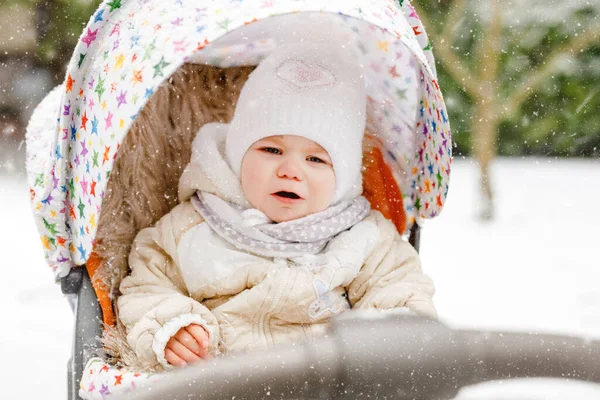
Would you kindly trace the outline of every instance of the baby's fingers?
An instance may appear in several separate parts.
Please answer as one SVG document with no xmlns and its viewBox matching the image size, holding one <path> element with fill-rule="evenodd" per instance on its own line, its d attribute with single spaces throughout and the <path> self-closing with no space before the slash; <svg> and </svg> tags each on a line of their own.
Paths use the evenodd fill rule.
<svg viewBox="0 0 600 400">
<path fill-rule="evenodd" d="M 209 336 L 205 329 L 199 325 L 193 324 L 190 325 L 186 327 L 186 331 L 190 333 L 203 348 L 208 348 L 209 344 Z"/>
<path fill-rule="evenodd" d="M 201 352 L 199 354 L 203 359 L 207 360 L 211 360 L 212 356 L 208 350 L 209 348 L 209 336 L 205 329 L 198 325 L 193 324 L 186 327 L 187 332 L 191 334 L 199 344 L 201 348 Z"/>
<path fill-rule="evenodd" d="M 179 367 L 185 366 L 186 362 L 182 359 L 170 349 L 166 348 L 168 349 L 165 349 L 165 358 L 169 364 Z"/>
<path fill-rule="evenodd" d="M 200 356 L 200 354 L 203 350 L 203 348 L 191 334 L 184 329 L 180 329 L 174 337 L 185 347 L 190 350 L 197 355 Z"/>
<path fill-rule="evenodd" d="M 167 348 L 171 350 L 174 353 L 186 363 L 192 363 L 197 361 L 201 358 L 183 345 L 174 337 L 172 337 L 167 344 Z"/>
</svg>

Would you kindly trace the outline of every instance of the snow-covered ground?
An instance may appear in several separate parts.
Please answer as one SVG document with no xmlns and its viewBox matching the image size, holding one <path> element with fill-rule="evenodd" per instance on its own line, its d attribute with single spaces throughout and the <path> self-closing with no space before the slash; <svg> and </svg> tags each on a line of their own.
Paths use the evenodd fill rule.
<svg viewBox="0 0 600 400">
<path fill-rule="evenodd" d="M 600 161 L 539 159 L 500 159 L 494 169 L 497 211 L 496 218 L 489 223 L 475 219 L 477 170 L 472 160 L 455 159 L 448 203 L 441 216 L 425 226 L 421 251 L 424 267 L 437 284 L 436 303 L 441 319 L 453 327 L 549 332 L 589 336 L 600 339 L 600 256 L 597 251 L 600 226 L 600 213 L 596 206 L 600 200 Z M 66 395 L 66 363 L 69 355 L 72 330 L 72 315 L 43 260 L 41 245 L 30 213 L 27 186 L 22 172 L 9 172 L 0 167 L 0 220 L 3 224 L 0 234 L 3 274 L 0 284 L 0 302 L 3 312 L 3 321 L 0 333 L 0 358 L 4 362 L 0 379 L 3 398 L 35 398 L 64 399 Z M 577 399 L 588 400 L 600 398 L 600 386 L 555 380 L 529 380 L 487 384 L 463 390 L 460 400 L 504 399 L 508 400 Z"/>
<path fill-rule="evenodd" d="M 490 222 L 482 222 L 475 218 L 477 206 L 478 172 L 473 160 L 456 158 L 453 165 L 449 196 L 444 210 L 439 218 L 428 222 L 423 231 L 421 254 L 424 267 L 433 278 L 437 286 L 436 303 L 441 319 L 454 327 L 543 332 L 585 336 L 600 339 L 600 256 L 597 250 L 600 233 L 600 213 L 595 205 L 600 201 L 600 160 L 502 159 L 495 164 L 493 172 L 496 200 L 496 218 Z M 600 399 L 600 385 L 545 380 L 534 384 L 529 380 L 525 382 L 495 383 L 464 391 L 460 400 L 485 399 Z"/>
<path fill-rule="evenodd" d="M 66 364 L 69 356 L 72 331 L 72 313 L 58 286 L 53 283 L 53 275 L 45 263 L 41 243 L 38 236 L 30 209 L 27 184 L 23 175 L 7 174 L 0 174 L 0 220 L 2 224 L 0 231 L 0 253 L 2 257 L 0 264 L 4 272 L 0 284 L 0 302 L 2 309 L 2 320 L 0 332 L 0 356 L 3 366 L 0 375 L 0 385 L 4 392 L 0 397 L 8 399 L 28 399 L 37 398 L 60 399 L 66 398 Z"/>
</svg>

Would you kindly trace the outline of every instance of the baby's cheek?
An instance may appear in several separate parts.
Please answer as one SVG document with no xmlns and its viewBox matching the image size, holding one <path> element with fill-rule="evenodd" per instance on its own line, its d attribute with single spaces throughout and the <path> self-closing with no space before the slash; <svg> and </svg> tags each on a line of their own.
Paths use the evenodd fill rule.
<svg viewBox="0 0 600 400">
<path fill-rule="evenodd" d="M 320 205 L 325 208 L 329 205 L 333 197 L 335 190 L 335 179 L 332 171 L 331 174 L 325 175 L 320 179 L 315 182 L 314 191 L 317 194 Z"/>
<path fill-rule="evenodd" d="M 244 165 L 244 166 L 241 173 L 241 180 L 242 188 L 245 190 L 243 191 L 250 190 L 254 184 L 256 180 L 256 174 L 255 169 L 248 165 Z"/>
<path fill-rule="evenodd" d="M 255 172 L 248 172 L 247 176 L 243 176 L 242 183 L 242 187 L 244 194 L 246 198 L 251 204 L 255 208 L 261 209 L 265 206 L 263 205 L 264 200 L 265 182 L 261 179 L 261 175 Z"/>
</svg>

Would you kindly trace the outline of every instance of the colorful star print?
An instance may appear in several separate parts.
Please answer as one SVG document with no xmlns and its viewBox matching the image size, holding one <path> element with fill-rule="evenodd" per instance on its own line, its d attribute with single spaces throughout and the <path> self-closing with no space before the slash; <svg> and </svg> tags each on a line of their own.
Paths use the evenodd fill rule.
<svg viewBox="0 0 600 400">
<path fill-rule="evenodd" d="M 67 93 L 73 90 L 73 85 L 75 81 L 72 77 L 71 74 L 68 74 L 67 79 L 65 84 L 66 90 Z"/>
<path fill-rule="evenodd" d="M 87 32 L 85 36 L 83 37 L 82 37 L 81 41 L 86 44 L 88 48 L 89 48 L 92 42 L 96 40 L 96 36 L 98 32 L 98 29 L 97 29 L 93 31 L 89 29 L 91 28 L 87 28 Z"/>
<path fill-rule="evenodd" d="M 117 108 L 121 107 L 121 105 L 126 104 L 126 95 L 127 91 L 121 91 L 120 95 L 117 98 Z"/>
<path fill-rule="evenodd" d="M 110 2 L 106 4 L 110 7 L 110 12 L 112 12 L 117 9 L 121 7 L 121 0 L 113 0 Z"/>
<path fill-rule="evenodd" d="M 108 364 L 99 358 L 95 357 L 88 361 L 84 369 L 86 371 L 81 378 L 79 394 L 85 399 L 98 400 L 107 399 L 112 396 L 127 397 L 127 394 L 136 389 L 137 385 L 142 383 L 149 384 L 162 378 L 160 374 L 155 374 L 141 373 L 123 368 L 116 368 Z"/>
<path fill-rule="evenodd" d="M 77 66 L 78 64 L 78 68 L 81 68 L 81 66 L 85 58 L 86 54 L 80 53 L 79 57 L 80 57 Z"/>
<path fill-rule="evenodd" d="M 102 21 L 103 21 L 103 16 L 104 10 L 100 10 L 95 14 L 94 19 L 94 23 L 96 23 Z"/>
<path fill-rule="evenodd" d="M 155 78 L 158 76 L 164 76 L 163 73 L 163 69 L 169 65 L 166 61 L 165 63 L 164 57 L 162 57 L 158 64 L 154 65 L 153 67 L 154 71 L 154 75 L 153 78 Z"/>
<path fill-rule="evenodd" d="M 98 98 L 100 101 L 105 90 L 104 85 L 104 81 L 100 76 L 98 79 L 97 87 L 96 85 L 95 92 L 97 93 L 98 97 Z"/>
</svg>

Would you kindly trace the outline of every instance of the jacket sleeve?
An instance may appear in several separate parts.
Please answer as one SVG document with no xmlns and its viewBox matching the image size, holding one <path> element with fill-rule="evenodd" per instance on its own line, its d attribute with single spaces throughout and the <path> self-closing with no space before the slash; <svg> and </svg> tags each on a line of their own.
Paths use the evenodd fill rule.
<svg viewBox="0 0 600 400">
<path fill-rule="evenodd" d="M 141 230 L 135 238 L 129 257 L 130 275 L 123 280 L 120 286 L 121 295 L 118 299 L 119 318 L 126 328 L 128 343 L 144 366 L 155 369 L 159 363 L 165 370 L 171 367 L 164 357 L 164 349 L 170 338 L 181 328 L 193 323 L 202 325 L 210 335 L 210 352 L 215 354 L 218 346 L 219 332 L 217 321 L 212 313 L 203 305 L 189 296 L 178 266 L 177 245 L 183 233 L 193 226 L 203 222 L 201 218 L 189 203 L 184 203 L 177 206 L 154 226 Z"/>
<path fill-rule="evenodd" d="M 398 234 L 393 224 L 378 212 L 374 210 L 367 219 L 375 222 L 379 232 L 379 236 L 375 245 L 368 254 L 360 271 L 347 288 L 349 301 L 353 309 L 375 309 L 389 312 L 415 314 L 426 316 L 432 318 L 438 318 L 432 299 L 435 290 L 432 280 L 422 272 L 419 256 L 415 249 Z"/>
</svg>

